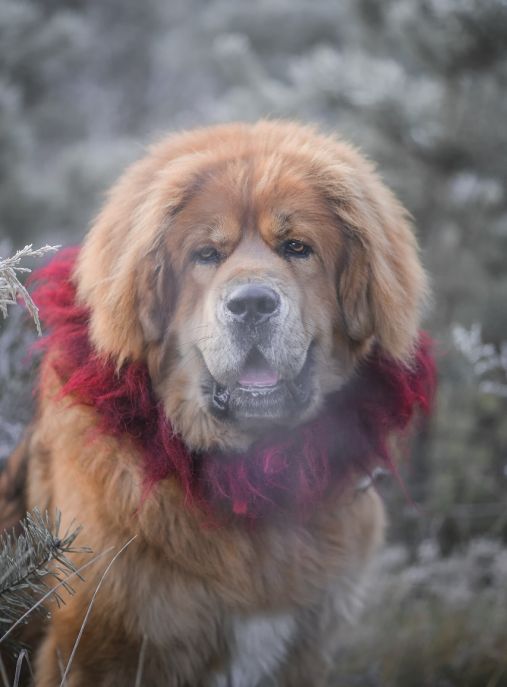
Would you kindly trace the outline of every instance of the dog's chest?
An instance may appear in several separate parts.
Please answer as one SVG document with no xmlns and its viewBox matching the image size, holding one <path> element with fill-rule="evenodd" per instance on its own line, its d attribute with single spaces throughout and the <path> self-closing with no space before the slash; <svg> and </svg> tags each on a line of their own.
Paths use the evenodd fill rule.
<svg viewBox="0 0 507 687">
<path fill-rule="evenodd" d="M 246 618 L 235 617 L 231 622 L 230 645 L 230 662 L 226 669 L 214 675 L 210 683 L 210 687 L 256 687 L 262 679 L 275 673 L 278 666 L 283 662 L 295 633 L 296 627 L 295 619 L 290 614 L 259 615 Z"/>
<path fill-rule="evenodd" d="M 284 662 L 297 632 L 297 619 L 289 612 L 265 613 L 252 612 L 240 613 L 231 609 L 227 611 L 215 599 L 209 598 L 198 584 L 191 594 L 183 599 L 181 587 L 177 593 L 166 593 L 161 597 L 157 595 L 145 603 L 144 612 L 140 614 L 142 632 L 159 657 L 164 656 L 168 676 L 172 679 L 177 671 L 180 681 L 198 682 L 209 687 L 259 687 L 265 679 L 275 674 Z M 213 664 L 217 666 L 211 673 L 209 666 Z"/>
<path fill-rule="evenodd" d="M 283 662 L 296 634 L 297 621 L 290 611 L 277 611 L 272 613 L 256 610 L 255 605 L 240 611 L 236 605 L 224 604 L 222 596 L 211 590 L 206 581 L 188 576 L 184 579 L 175 573 L 164 580 L 157 583 L 137 585 L 137 593 L 142 592 L 137 609 L 137 618 L 131 621 L 137 625 L 155 652 L 167 665 L 168 674 L 174 671 L 176 665 L 181 673 L 181 679 L 199 681 L 209 687 L 257 687 L 263 679 L 274 674 Z"/>
</svg>

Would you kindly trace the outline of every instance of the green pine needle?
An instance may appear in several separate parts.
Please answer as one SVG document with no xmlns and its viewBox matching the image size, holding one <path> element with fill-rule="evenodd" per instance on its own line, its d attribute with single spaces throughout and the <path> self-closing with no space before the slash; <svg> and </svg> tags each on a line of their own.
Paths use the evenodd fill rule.
<svg viewBox="0 0 507 687">
<path fill-rule="evenodd" d="M 23 615 L 32 609 L 40 597 L 52 587 L 52 583 L 61 583 L 59 587 L 73 595 L 74 589 L 64 580 L 72 573 L 77 574 L 76 569 L 66 554 L 81 551 L 91 552 L 88 548 L 74 548 L 73 544 L 81 528 L 75 527 L 60 537 L 61 514 L 57 512 L 53 523 L 47 512 L 43 514 L 37 509 L 33 509 L 20 523 L 21 533 L 4 533 L 0 538 L 0 638 L 6 634 L 10 628 Z M 58 605 L 63 604 L 63 598 L 58 590 L 51 595 Z M 46 616 L 50 613 L 47 606 L 39 604 L 36 610 Z"/>
</svg>

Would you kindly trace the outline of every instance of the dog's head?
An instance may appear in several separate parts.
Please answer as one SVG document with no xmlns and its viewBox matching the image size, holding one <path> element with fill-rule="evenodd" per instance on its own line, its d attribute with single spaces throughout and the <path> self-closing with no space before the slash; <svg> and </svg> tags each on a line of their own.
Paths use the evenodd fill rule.
<svg viewBox="0 0 507 687">
<path fill-rule="evenodd" d="M 345 143 L 316 134 L 312 129 L 284 122 L 261 122 L 255 125 L 227 125 L 169 137 L 124 174 L 94 225 L 81 252 L 77 272 L 80 299 L 91 309 L 91 338 L 98 351 L 118 362 L 144 359 L 171 423 L 191 449 L 243 448 L 274 426 L 295 426 L 316 414 L 326 395 L 342 387 L 375 341 L 390 357 L 409 363 L 416 336 L 426 283 L 406 213 L 376 175 L 371 165 Z"/>
</svg>

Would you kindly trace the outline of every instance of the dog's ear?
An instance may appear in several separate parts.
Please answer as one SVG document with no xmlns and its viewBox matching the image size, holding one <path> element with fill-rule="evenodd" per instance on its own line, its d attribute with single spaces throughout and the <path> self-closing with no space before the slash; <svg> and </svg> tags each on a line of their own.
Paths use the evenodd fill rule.
<svg viewBox="0 0 507 687">
<path fill-rule="evenodd" d="M 359 343 L 365 341 L 373 335 L 375 326 L 370 294 L 371 284 L 371 272 L 366 250 L 357 237 L 351 231 L 344 231 L 344 252 L 338 268 L 338 297 L 343 321 L 348 337 L 353 341 Z"/>
<path fill-rule="evenodd" d="M 163 333 L 167 314 L 172 304 L 170 264 L 160 249 L 163 236 L 169 228 L 172 209 L 178 205 L 183 191 L 169 165 L 164 165 L 164 156 L 152 155 L 131 166 L 112 189 L 109 198 L 86 238 L 80 253 L 75 274 L 80 302 L 90 309 L 90 337 L 97 352 L 113 360 L 119 366 L 126 360 L 137 360 L 143 357 L 147 343 L 159 340 Z"/>
<path fill-rule="evenodd" d="M 170 261 L 162 247 L 151 251 L 139 267 L 136 281 L 138 308 L 138 315 L 146 343 L 157 343 L 162 341 L 169 325 L 170 316 L 173 309 L 176 296 L 175 292 L 176 286 Z"/>
<path fill-rule="evenodd" d="M 347 187 L 343 180 L 343 171 L 333 205 L 344 241 L 344 250 L 338 270 L 337 283 L 338 296 L 344 328 L 349 338 L 355 342 L 364 342 L 373 336 L 386 353 L 402 361 L 409 361 L 417 340 L 422 307 L 427 297 L 427 280 L 419 258 L 416 240 L 407 212 L 376 175 L 372 167 L 361 160 L 358 168 L 354 165 Z"/>
</svg>

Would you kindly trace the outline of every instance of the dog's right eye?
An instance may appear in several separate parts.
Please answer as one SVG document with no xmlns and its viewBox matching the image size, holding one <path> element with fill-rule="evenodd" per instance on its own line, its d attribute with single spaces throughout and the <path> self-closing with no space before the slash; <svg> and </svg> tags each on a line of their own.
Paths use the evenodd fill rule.
<svg viewBox="0 0 507 687">
<path fill-rule="evenodd" d="M 210 246 L 206 246 L 198 250 L 193 253 L 193 258 L 194 262 L 203 264 L 218 263 L 221 258 L 220 254 L 214 247 Z"/>
</svg>

